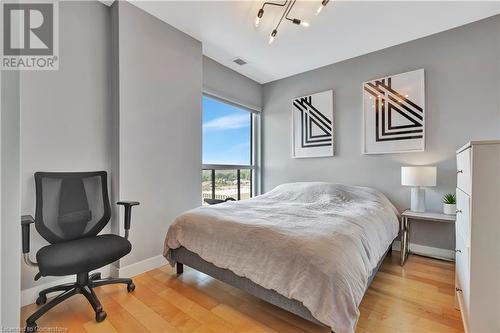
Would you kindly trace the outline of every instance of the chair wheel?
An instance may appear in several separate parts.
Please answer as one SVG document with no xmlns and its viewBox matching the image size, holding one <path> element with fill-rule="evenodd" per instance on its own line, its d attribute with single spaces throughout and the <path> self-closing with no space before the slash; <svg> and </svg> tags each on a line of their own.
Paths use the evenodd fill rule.
<svg viewBox="0 0 500 333">
<path fill-rule="evenodd" d="M 127 291 L 130 292 L 134 291 L 135 289 L 135 285 L 133 282 L 127 285 Z"/>
<path fill-rule="evenodd" d="M 104 321 L 107 316 L 107 315 L 105 311 L 101 310 L 102 311 L 97 312 L 95 318 L 96 322 L 100 322 Z"/>
<path fill-rule="evenodd" d="M 25 328 L 25 332 L 36 332 L 37 330 L 37 325 L 34 321 L 33 323 L 27 323 Z"/>
<path fill-rule="evenodd" d="M 39 296 L 36 300 L 36 304 L 38 305 L 42 305 L 46 303 L 47 299 L 46 295 L 39 295 Z"/>
</svg>

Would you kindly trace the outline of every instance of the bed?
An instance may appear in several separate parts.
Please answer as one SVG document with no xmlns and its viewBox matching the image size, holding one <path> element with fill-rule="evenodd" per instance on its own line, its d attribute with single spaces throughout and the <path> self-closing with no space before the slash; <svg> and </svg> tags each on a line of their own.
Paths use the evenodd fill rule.
<svg viewBox="0 0 500 333">
<path fill-rule="evenodd" d="M 372 188 L 317 182 L 283 184 L 265 194 L 248 200 L 200 207 L 182 214 L 176 218 L 169 228 L 165 242 L 164 255 L 172 265 L 177 265 L 177 273 L 182 273 L 182 265 L 187 265 L 313 322 L 326 326 L 336 333 L 354 332 L 359 315 L 359 304 L 399 231 L 398 212 L 383 194 Z"/>
</svg>

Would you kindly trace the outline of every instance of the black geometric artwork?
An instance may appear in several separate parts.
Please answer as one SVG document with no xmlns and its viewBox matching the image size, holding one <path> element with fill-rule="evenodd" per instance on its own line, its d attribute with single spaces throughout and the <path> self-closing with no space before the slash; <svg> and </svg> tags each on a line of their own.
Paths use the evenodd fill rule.
<svg viewBox="0 0 500 333">
<path fill-rule="evenodd" d="M 307 96 L 305 97 L 301 97 L 293 100 L 293 105 L 301 114 L 301 148 L 319 147 L 332 146 L 333 128 L 332 121 L 328 118 L 312 104 L 312 96 Z"/>
<path fill-rule="evenodd" d="M 388 141 L 393 141 L 413 139 L 422 139 L 424 134 L 424 113 L 423 108 L 412 101 L 406 96 L 403 95 L 392 88 L 391 78 L 387 78 L 364 83 L 364 90 L 370 94 L 374 102 L 375 116 L 375 139 L 377 142 Z M 402 116 L 407 123 L 403 125 L 393 125 L 393 113 Z"/>
</svg>

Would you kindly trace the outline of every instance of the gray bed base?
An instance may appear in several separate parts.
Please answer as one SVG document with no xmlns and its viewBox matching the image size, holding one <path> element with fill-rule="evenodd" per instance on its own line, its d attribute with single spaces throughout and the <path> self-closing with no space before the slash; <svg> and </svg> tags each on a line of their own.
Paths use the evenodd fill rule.
<svg viewBox="0 0 500 333">
<path fill-rule="evenodd" d="M 267 289 L 257 284 L 246 278 L 237 275 L 227 269 L 220 268 L 206 261 L 196 254 L 182 247 L 171 250 L 171 259 L 177 263 L 177 275 L 183 274 L 183 265 L 186 265 L 194 269 L 204 273 L 216 279 L 247 292 L 252 295 L 276 306 L 314 323 L 326 327 L 326 325 L 320 322 L 312 316 L 311 312 L 299 301 L 294 299 L 290 299 L 278 293 L 274 290 Z M 371 283 L 387 255 L 391 252 L 392 243 L 373 271 L 368 282 L 368 287 Z"/>
</svg>

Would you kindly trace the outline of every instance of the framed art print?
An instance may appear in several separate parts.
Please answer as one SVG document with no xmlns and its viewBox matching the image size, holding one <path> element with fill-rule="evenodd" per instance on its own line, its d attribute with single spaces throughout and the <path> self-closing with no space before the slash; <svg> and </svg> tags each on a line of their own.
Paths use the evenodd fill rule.
<svg viewBox="0 0 500 333">
<path fill-rule="evenodd" d="M 364 125 L 363 154 L 375 154 L 424 151 L 425 145 L 425 88 L 424 69 L 413 71 L 368 81 L 363 83 L 363 119 Z"/>
<path fill-rule="evenodd" d="M 292 102 L 293 118 L 293 158 L 329 157 L 334 155 L 334 133 L 333 110 L 333 91 L 329 90 L 310 95 L 294 98 Z"/>
</svg>

